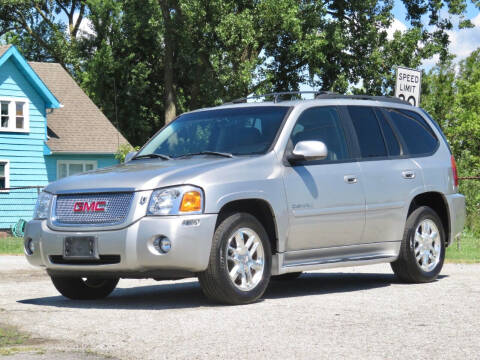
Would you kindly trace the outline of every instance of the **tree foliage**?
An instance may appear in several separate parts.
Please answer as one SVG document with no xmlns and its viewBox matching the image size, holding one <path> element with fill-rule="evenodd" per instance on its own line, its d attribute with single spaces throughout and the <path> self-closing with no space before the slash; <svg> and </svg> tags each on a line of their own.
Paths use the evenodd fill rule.
<svg viewBox="0 0 480 360">
<path fill-rule="evenodd" d="M 354 84 L 360 84 L 352 90 L 357 93 L 391 94 L 394 82 L 394 66 L 418 67 L 422 60 L 438 54 L 443 62 L 449 59 L 447 31 L 453 28 L 452 16 L 459 17 L 459 27 L 468 27 L 472 24 L 464 17 L 467 0 L 403 0 L 410 28 L 405 33 L 396 32 L 392 39 L 386 36 L 393 19 L 393 0 L 236 0 L 42 0 L 0 0 L 0 36 L 8 42 L 17 45 L 29 60 L 59 62 L 70 72 L 108 117 L 134 145 L 141 144 L 167 121 L 179 113 L 201 107 L 210 106 L 255 92 L 298 90 L 301 83 L 306 83 L 318 89 L 345 92 Z M 91 28 L 82 32 L 87 24 Z"/>
<path fill-rule="evenodd" d="M 423 93 L 422 98 L 422 105 L 440 124 L 448 139 L 457 162 L 459 175 L 465 177 L 480 175 L 480 148 L 479 144 L 480 134 L 480 49 L 476 49 L 469 57 L 459 63 L 457 72 L 453 61 L 437 65 L 424 76 L 422 82 Z M 463 180 L 460 184 L 460 191 L 465 194 L 467 199 L 468 223 L 469 227 L 480 233 L 480 182 L 470 180 Z"/>
</svg>

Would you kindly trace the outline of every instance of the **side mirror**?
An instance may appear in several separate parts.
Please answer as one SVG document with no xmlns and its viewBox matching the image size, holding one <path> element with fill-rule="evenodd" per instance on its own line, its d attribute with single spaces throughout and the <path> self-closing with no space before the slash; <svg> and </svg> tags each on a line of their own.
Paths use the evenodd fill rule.
<svg viewBox="0 0 480 360">
<path fill-rule="evenodd" d="M 134 151 L 127 153 L 125 157 L 124 162 L 125 163 L 129 162 L 137 153 L 137 151 Z"/>
<path fill-rule="evenodd" d="M 290 162 L 305 161 L 322 160 L 326 158 L 328 154 L 327 146 L 323 142 L 319 141 L 299 141 L 292 152 L 286 159 Z"/>
</svg>

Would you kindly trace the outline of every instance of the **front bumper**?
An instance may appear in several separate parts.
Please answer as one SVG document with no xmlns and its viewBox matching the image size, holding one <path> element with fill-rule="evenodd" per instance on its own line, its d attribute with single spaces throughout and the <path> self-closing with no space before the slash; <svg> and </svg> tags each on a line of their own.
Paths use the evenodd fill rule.
<svg viewBox="0 0 480 360">
<path fill-rule="evenodd" d="M 161 276 L 151 274 L 166 272 L 186 272 L 193 273 L 205 270 L 208 265 L 212 239 L 218 214 L 202 214 L 204 215 L 152 217 L 145 217 L 127 227 L 118 230 L 100 231 L 87 231 L 79 232 L 51 230 L 48 226 L 46 220 L 32 220 L 27 224 L 24 238 L 33 240 L 35 247 L 34 254 L 26 256 L 30 264 L 46 268 L 50 274 L 63 275 L 90 275 L 101 274 L 119 277 L 150 277 Z M 89 264 L 59 263 L 55 259 L 62 258 L 64 238 L 68 236 L 95 236 L 97 240 L 98 253 L 102 256 L 120 256 L 119 262 L 111 264 Z M 166 236 L 171 240 L 172 246 L 168 253 L 158 253 L 153 246 L 153 241 L 160 236 Z M 195 225 L 184 220 L 201 220 Z"/>
<path fill-rule="evenodd" d="M 449 240 L 447 245 L 450 245 L 456 237 L 460 235 L 463 230 L 465 224 L 466 218 L 466 210 L 465 197 L 461 194 L 456 193 L 456 194 L 447 195 L 446 198 L 449 207 L 450 223 L 450 233 Z"/>
</svg>

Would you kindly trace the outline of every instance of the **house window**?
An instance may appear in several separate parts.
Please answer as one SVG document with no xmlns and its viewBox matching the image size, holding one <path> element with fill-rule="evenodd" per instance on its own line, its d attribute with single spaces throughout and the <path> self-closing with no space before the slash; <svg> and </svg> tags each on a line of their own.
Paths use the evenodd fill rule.
<svg viewBox="0 0 480 360">
<path fill-rule="evenodd" d="M 59 179 L 79 173 L 96 169 L 97 167 L 97 161 L 93 161 L 71 160 L 59 160 L 57 163 L 57 179 Z"/>
<path fill-rule="evenodd" d="M 4 160 L 0 160 L 0 190 L 9 188 L 9 162 Z"/>
<path fill-rule="evenodd" d="M 9 102 L 3 101 L 0 102 L 1 104 L 1 128 L 8 128 L 9 122 Z"/>
<path fill-rule="evenodd" d="M 28 103 L 26 99 L 2 98 L 0 101 L 0 131 L 23 132 L 29 132 Z"/>
<path fill-rule="evenodd" d="M 23 129 L 24 127 L 24 111 L 25 103 L 23 102 L 15 102 L 16 106 L 16 128 L 19 129 Z"/>
</svg>

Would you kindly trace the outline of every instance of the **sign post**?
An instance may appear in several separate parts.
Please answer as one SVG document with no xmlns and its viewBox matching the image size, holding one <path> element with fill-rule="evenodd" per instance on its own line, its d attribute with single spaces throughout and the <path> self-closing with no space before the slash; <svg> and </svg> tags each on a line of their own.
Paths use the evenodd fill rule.
<svg viewBox="0 0 480 360">
<path fill-rule="evenodd" d="M 412 105 L 417 107 L 420 105 L 421 85 L 422 71 L 398 66 L 396 72 L 396 78 L 395 97 L 397 97 L 408 102 Z"/>
</svg>

